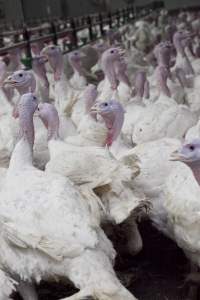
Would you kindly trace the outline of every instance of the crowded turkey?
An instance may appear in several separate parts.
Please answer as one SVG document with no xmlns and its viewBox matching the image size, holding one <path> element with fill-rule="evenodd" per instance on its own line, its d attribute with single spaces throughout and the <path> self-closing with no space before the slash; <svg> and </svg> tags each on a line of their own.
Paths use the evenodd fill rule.
<svg viewBox="0 0 200 300">
<path fill-rule="evenodd" d="M 200 233 L 200 39 L 200 11 L 187 10 L 171 12 L 163 8 L 142 13 L 123 22 L 118 18 L 113 26 L 105 25 L 103 29 L 95 24 L 93 30 L 89 26 L 90 42 L 88 38 L 88 28 L 80 27 L 75 42 L 71 35 L 59 35 L 57 41 L 39 37 L 35 31 L 30 41 L 29 58 L 25 47 L 13 47 L 13 39 L 6 38 L 7 51 L 0 56 L 0 234 L 0 300 L 18 299 L 27 300 L 55 299 L 64 300 L 94 299 L 99 300 L 133 300 L 176 299 L 156 294 L 146 297 L 141 296 L 134 284 L 139 275 L 143 289 L 147 284 L 140 271 L 144 264 L 154 264 L 154 260 L 143 262 L 143 253 L 152 247 L 154 241 L 148 234 L 151 230 L 179 251 L 184 258 L 184 275 L 179 282 L 184 290 L 184 299 L 197 300 L 200 281 L 200 243 L 198 237 Z M 41 297 L 39 286 L 44 283 L 48 285 L 58 283 L 73 291 L 52 299 L 51 290 L 45 297 Z M 68 50 L 63 52 L 63 45 L 68 45 Z M 121 271 L 119 266 L 124 264 L 126 268 Z M 166 258 L 171 250 L 165 249 Z M 97 39 L 91 38 L 95 31 Z"/>
</svg>

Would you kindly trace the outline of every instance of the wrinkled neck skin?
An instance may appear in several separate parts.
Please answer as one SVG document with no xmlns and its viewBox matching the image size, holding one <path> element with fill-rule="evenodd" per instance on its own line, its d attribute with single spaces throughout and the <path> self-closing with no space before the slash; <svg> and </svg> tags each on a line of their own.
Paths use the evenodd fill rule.
<svg viewBox="0 0 200 300">
<path fill-rule="evenodd" d="M 187 164 L 191 169 L 196 180 L 199 186 L 200 184 L 200 161 L 195 161 L 193 162 L 187 163 Z"/>
<path fill-rule="evenodd" d="M 50 56 L 49 61 L 49 62 L 53 70 L 54 74 L 54 79 L 55 81 L 59 81 L 63 78 L 65 77 L 64 74 L 64 64 L 63 57 L 61 53 L 59 53 L 57 57 L 56 58 L 55 60 L 53 57 L 53 60 Z"/>
<path fill-rule="evenodd" d="M 20 139 L 18 143 L 16 145 L 11 157 L 9 168 L 9 171 L 18 170 L 22 169 L 24 167 L 28 166 L 32 166 L 33 158 L 33 154 L 34 134 L 33 113 L 32 112 L 24 111 L 23 116 L 19 115 L 20 135 Z"/>
<path fill-rule="evenodd" d="M 48 88 L 49 88 L 49 82 L 47 77 L 45 65 L 41 64 L 43 65 L 38 66 L 38 65 L 33 63 L 33 70 L 34 72 L 39 78 L 40 79 L 42 80 L 44 86 Z"/>
<path fill-rule="evenodd" d="M 104 72 L 105 76 L 108 80 L 110 84 L 112 89 L 115 90 L 116 90 L 118 86 L 118 82 L 115 71 L 114 67 L 114 63 L 109 61 L 104 62 L 102 64 L 102 68 Z"/>
<path fill-rule="evenodd" d="M 39 56 L 44 46 L 44 43 L 42 42 L 38 42 L 33 44 L 31 49 L 33 53 L 35 56 Z"/>
<path fill-rule="evenodd" d="M 95 119 L 93 120 L 97 121 L 97 113 L 93 112 L 90 111 L 92 106 L 94 105 L 94 101 L 93 99 L 89 97 L 90 98 L 86 99 L 85 113 L 86 115 L 90 115 L 92 119 Z"/>
<path fill-rule="evenodd" d="M 45 122 L 43 119 L 42 121 L 47 129 L 48 133 L 47 131 L 47 137 L 48 141 L 55 140 L 60 140 L 59 133 L 59 120 L 55 120 L 53 119 L 49 122 Z"/>
<path fill-rule="evenodd" d="M 15 53 L 10 53 L 9 58 L 10 56 L 10 62 L 8 67 L 10 71 L 15 71 L 19 69 L 20 69 L 21 62 L 20 60 L 20 56 L 21 56 L 19 52 Z"/>
<path fill-rule="evenodd" d="M 124 113 L 123 111 L 119 111 L 114 113 L 112 114 L 114 115 L 108 117 L 106 116 L 102 116 L 106 125 L 106 126 L 108 130 L 107 136 L 106 138 L 105 145 L 111 146 L 114 141 L 116 140 L 120 133 L 124 120 Z"/>
<path fill-rule="evenodd" d="M 15 87 L 19 94 L 22 95 L 30 92 L 34 92 L 36 87 L 36 85 L 35 81 L 32 81 L 30 85 L 30 82 L 27 82 L 21 86 L 17 86 Z"/>
<path fill-rule="evenodd" d="M 168 97 L 171 97 L 171 93 L 167 84 L 168 75 L 168 71 L 167 68 L 161 68 L 163 69 L 157 68 L 156 72 L 156 76 L 158 83 L 158 88 L 160 92 L 161 93 L 162 93 Z"/>
<path fill-rule="evenodd" d="M 170 60 L 171 56 L 170 54 L 170 50 L 164 50 L 160 52 L 159 51 L 157 59 L 159 67 L 160 66 L 164 66 L 168 68 L 170 67 Z"/>
<path fill-rule="evenodd" d="M 144 95 L 145 83 L 146 79 L 145 74 L 146 73 L 140 72 L 136 75 L 135 83 L 135 87 L 136 95 L 137 98 L 142 100 Z"/>
<path fill-rule="evenodd" d="M 178 38 L 174 38 L 174 41 L 173 42 L 177 52 L 177 54 L 183 57 L 187 56 L 186 55 L 184 48 L 180 39 Z"/>
<path fill-rule="evenodd" d="M 115 68 L 116 76 L 118 80 L 118 81 L 123 83 L 129 87 L 131 87 L 131 85 L 127 74 L 126 71 L 127 68 L 126 67 L 125 62 L 123 62 L 117 61 L 115 64 Z"/>
<path fill-rule="evenodd" d="M 71 60 L 70 63 L 74 72 L 74 73 L 78 73 L 81 77 L 82 76 L 84 75 L 84 70 L 82 66 L 81 61 L 77 61 Z"/>
<path fill-rule="evenodd" d="M 48 141 L 53 140 L 60 140 L 59 134 L 59 130 L 57 129 L 56 131 L 54 127 L 50 126 L 48 128 Z"/>
<path fill-rule="evenodd" d="M 179 39 L 175 39 L 174 44 L 177 51 L 177 59 L 181 59 L 180 58 L 184 59 L 184 71 L 186 75 L 194 75 L 194 71 L 192 66 L 186 54 L 183 46 L 180 40 Z"/>
</svg>

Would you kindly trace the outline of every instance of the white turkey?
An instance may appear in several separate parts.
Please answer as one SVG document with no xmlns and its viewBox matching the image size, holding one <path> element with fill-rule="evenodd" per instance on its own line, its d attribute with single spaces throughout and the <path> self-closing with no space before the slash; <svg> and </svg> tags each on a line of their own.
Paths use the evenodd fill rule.
<svg viewBox="0 0 200 300">
<path fill-rule="evenodd" d="M 131 254 L 138 252 L 141 246 L 141 239 L 135 221 L 137 216 L 145 205 L 144 196 L 141 192 L 140 195 L 134 188 L 134 181 L 132 185 L 133 178 L 138 175 L 137 158 L 133 155 L 128 157 L 124 157 L 121 161 L 118 161 L 108 153 L 106 149 L 92 145 L 79 146 L 71 145 L 60 140 L 58 135 L 59 125 L 59 121 L 57 113 L 54 107 L 48 104 L 44 104 L 39 106 L 40 115 L 44 123 L 48 129 L 50 160 L 46 167 L 47 171 L 59 173 L 71 179 L 79 188 L 81 192 L 85 197 L 91 208 L 92 215 L 98 223 L 106 219 L 117 224 L 124 222 L 128 217 L 132 216 L 129 222 L 134 226 L 130 229 L 128 238 L 129 242 L 128 246 Z M 109 140 L 109 144 L 116 138 L 119 133 L 121 125 L 117 111 L 122 109 L 113 101 L 108 103 L 104 109 L 102 102 L 101 113 L 107 124 L 114 124 L 112 129 L 110 129 Z M 128 164 L 129 160 L 130 166 Z"/>
<path fill-rule="evenodd" d="M 39 282 L 43 279 L 48 280 L 58 278 L 69 278 L 80 291 L 68 299 L 81 299 L 87 296 L 92 296 L 98 299 L 131 299 L 136 298 L 121 285 L 114 272 L 112 264 L 115 254 L 113 247 L 100 228 L 91 221 L 90 214 L 87 203 L 69 180 L 61 175 L 41 171 L 35 168 L 32 163 L 34 135 L 33 115 L 38 106 L 37 98 L 31 93 L 22 96 L 19 104 L 20 138 L 13 152 L 5 180 L 0 192 L 1 197 L 0 208 L 0 225 L 1 229 L 0 234 L 1 245 L 0 254 L 0 262 L 2 270 L 8 271 L 19 283 L 17 287 L 24 300 L 29 299 L 34 300 L 38 299 L 34 286 L 34 282 Z"/>
</svg>

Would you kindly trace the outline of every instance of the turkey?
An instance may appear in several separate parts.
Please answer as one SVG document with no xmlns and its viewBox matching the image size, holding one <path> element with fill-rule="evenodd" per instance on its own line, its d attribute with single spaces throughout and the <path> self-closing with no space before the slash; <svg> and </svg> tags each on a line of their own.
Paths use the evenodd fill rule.
<svg viewBox="0 0 200 300">
<path fill-rule="evenodd" d="M 130 254 L 138 252 L 141 247 L 141 239 L 135 223 L 137 216 L 146 204 L 143 193 L 139 194 L 132 183 L 133 178 L 138 175 L 137 160 L 135 156 L 124 157 L 120 162 L 110 156 L 106 149 L 94 146 L 76 146 L 65 143 L 59 139 L 58 131 L 59 121 L 57 113 L 55 109 L 52 105 L 45 104 L 39 106 L 40 116 L 48 130 L 50 160 L 46 166 L 46 171 L 55 172 L 63 175 L 71 179 L 79 188 L 82 194 L 85 195 L 86 200 L 90 205 L 92 214 L 96 221 L 99 223 L 107 219 L 117 224 L 124 222 L 128 217 L 133 216 L 129 222 L 133 227 L 129 232 L 129 241 L 128 245 Z M 99 110 L 107 123 L 111 124 L 112 119 L 116 113 L 113 129 L 113 134 L 109 133 L 109 145 L 119 133 L 120 127 L 120 115 L 117 111 L 122 109 L 112 101 L 104 109 L 103 104 Z M 127 163 L 128 158 L 132 164 L 130 167 Z"/>
<path fill-rule="evenodd" d="M 74 73 L 72 76 L 72 77 L 69 82 L 74 89 L 80 90 L 84 89 L 87 84 L 87 81 L 84 75 L 87 72 L 83 67 L 81 59 L 86 56 L 83 52 L 76 50 L 68 54 L 69 60 L 69 62 L 74 72 Z"/>
<path fill-rule="evenodd" d="M 158 87 L 160 90 L 160 95 L 157 101 L 146 108 L 143 113 L 140 119 L 135 126 L 133 131 L 132 138 L 133 142 L 137 144 L 155 140 L 164 137 L 179 138 L 183 138 L 188 129 L 195 124 L 197 120 L 197 116 L 191 112 L 187 106 L 182 105 L 178 105 L 175 100 L 171 98 L 171 94 L 169 88 L 167 84 L 168 72 L 167 68 L 159 66 L 157 70 Z"/>
<path fill-rule="evenodd" d="M 171 154 L 171 160 L 174 161 L 174 166 L 163 188 L 163 192 L 161 200 L 162 208 L 165 215 L 165 221 L 164 223 L 165 233 L 177 242 L 178 246 L 183 249 L 186 255 L 190 260 L 192 264 L 196 264 L 199 268 L 200 264 L 199 253 L 199 241 L 198 237 L 199 227 L 199 195 L 200 187 L 199 189 L 200 179 L 200 139 L 195 139 L 185 143 Z M 199 283 L 200 276 L 198 274 L 193 276 Z"/>
<path fill-rule="evenodd" d="M 74 90 L 64 73 L 64 62 L 62 52 L 59 46 L 51 45 L 44 47 L 43 49 L 41 53 L 41 54 L 47 58 L 50 65 L 53 70 L 54 78 L 54 88 L 55 100 L 55 104 L 60 114 L 65 114 L 66 116 L 70 116 L 74 104 L 75 104 L 79 97 L 82 91 L 78 91 Z"/>
<path fill-rule="evenodd" d="M 17 288 L 24 300 L 30 299 L 34 300 L 38 299 L 34 284 L 43 280 L 53 280 L 61 278 L 69 278 L 80 291 L 68 299 L 81 299 L 86 297 L 93 297 L 99 299 L 113 299 L 117 300 L 126 299 L 137 299 L 124 288 L 116 276 L 112 265 L 115 255 L 113 247 L 100 228 L 92 222 L 90 213 L 87 203 L 69 179 L 55 173 L 40 171 L 33 166 L 32 161 L 34 134 L 33 115 L 38 105 L 37 98 L 31 93 L 22 95 L 19 105 L 20 139 L 13 151 L 9 167 L 0 192 L 1 197 L 0 208 L 0 224 L 1 228 L 0 235 L 1 246 L 0 253 L 0 262 L 2 271 L 8 271 L 10 275 L 18 281 Z"/>
</svg>

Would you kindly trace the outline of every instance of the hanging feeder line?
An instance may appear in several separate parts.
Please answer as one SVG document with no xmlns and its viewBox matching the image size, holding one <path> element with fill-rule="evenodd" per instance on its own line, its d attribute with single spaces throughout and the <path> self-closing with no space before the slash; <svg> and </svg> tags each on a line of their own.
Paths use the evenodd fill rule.
<svg viewBox="0 0 200 300">
<path fill-rule="evenodd" d="M 63 54 L 67 53 L 73 50 L 95 41 L 103 37 L 105 34 L 104 26 L 108 26 L 109 28 L 114 30 L 123 25 L 142 17 L 148 16 L 153 11 L 163 8 L 164 3 L 155 1 L 147 5 L 138 7 L 131 5 L 126 8 L 114 12 L 95 14 L 63 20 L 52 20 L 41 26 L 30 27 L 23 25 L 21 29 L 9 31 L 4 30 L 0 35 L 0 55 L 6 55 L 10 51 L 19 48 L 24 49 L 25 56 L 21 60 L 27 69 L 32 69 L 32 63 L 31 44 L 41 42 L 53 42 L 56 46 L 59 42 L 59 40 L 63 39 Z M 88 37 L 82 40 L 82 44 L 79 44 L 78 37 L 78 32 L 84 29 L 88 29 Z M 13 44 L 9 46 L 4 46 L 4 38 L 12 38 Z M 100 35 L 99 37 L 96 31 L 97 26 L 99 27 Z M 38 37 L 34 37 L 37 33 Z M 63 38 L 68 38 L 67 41 Z"/>
</svg>

